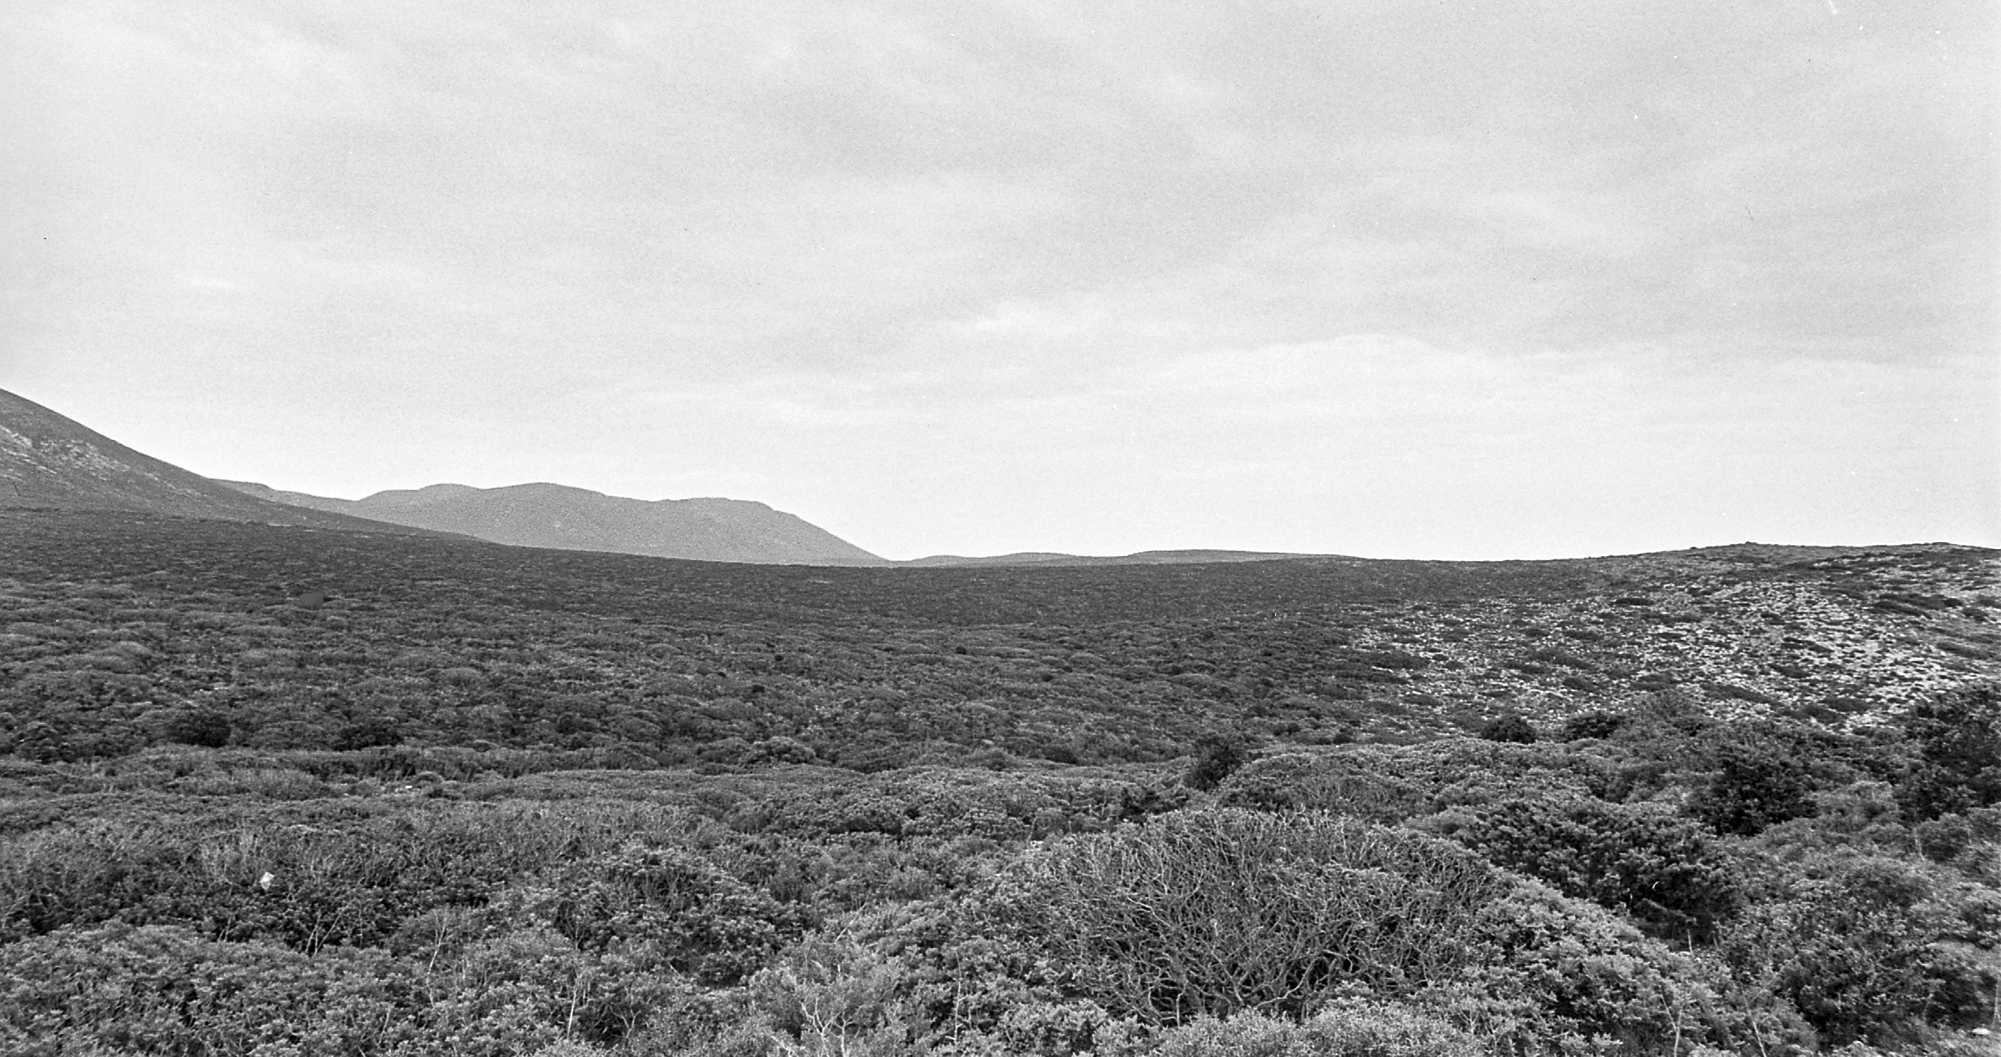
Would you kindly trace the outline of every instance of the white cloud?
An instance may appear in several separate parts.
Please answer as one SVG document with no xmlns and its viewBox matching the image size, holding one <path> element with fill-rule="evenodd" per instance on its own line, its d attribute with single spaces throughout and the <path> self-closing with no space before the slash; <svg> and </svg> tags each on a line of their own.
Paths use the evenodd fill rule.
<svg viewBox="0 0 2001 1057">
<path fill-rule="evenodd" d="M 1454 553 L 1668 544 L 1743 534 L 2001 537 L 1994 504 L 1994 11 L 1983 3 L 1753 7 L 1699 16 L 1659 5 L 1349 5 L 1308 9 L 1146 5 L 769 3 L 746 8 L 258 3 L 23 2 L 0 14 L 0 133 L 11 153 L 0 173 L 0 382 L 202 469 L 348 493 L 448 477 L 486 483 L 551 477 L 614 492 L 738 494 L 834 515 L 867 544 L 900 551 L 1203 544 Z"/>
</svg>

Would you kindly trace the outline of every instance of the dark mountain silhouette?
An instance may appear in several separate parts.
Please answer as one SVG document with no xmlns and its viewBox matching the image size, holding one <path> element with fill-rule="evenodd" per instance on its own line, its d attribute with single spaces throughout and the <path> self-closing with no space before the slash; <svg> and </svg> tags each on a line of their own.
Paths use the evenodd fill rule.
<svg viewBox="0 0 2001 1057">
<path fill-rule="evenodd" d="M 717 498 L 649 501 L 611 496 L 575 487 L 541 483 L 486 489 L 457 484 L 438 484 L 419 489 L 384 491 L 353 501 L 282 491 L 246 482 L 219 482 L 249 495 L 318 510 L 473 536 L 494 542 L 537 547 L 743 563 L 848 566 L 877 566 L 891 564 L 797 517 L 756 502 Z"/>
<path fill-rule="evenodd" d="M 0 389 L 0 507 L 81 510 L 118 510 L 188 517 L 403 534 L 416 531 L 406 526 L 366 520 L 338 512 L 310 510 L 255 498 L 184 469 L 135 451 L 58 413 L 12 393 Z"/>
</svg>

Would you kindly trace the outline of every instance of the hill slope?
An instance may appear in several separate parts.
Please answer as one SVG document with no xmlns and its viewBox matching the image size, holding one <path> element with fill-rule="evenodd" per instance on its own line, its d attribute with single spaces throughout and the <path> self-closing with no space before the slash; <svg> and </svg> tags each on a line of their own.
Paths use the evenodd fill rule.
<svg viewBox="0 0 2001 1057">
<path fill-rule="evenodd" d="M 1940 694 L 2001 679 L 2001 554 L 1947 545 L 1828 550 L 1781 556 L 1731 549 L 1564 561 L 1481 563 L 1327 560 L 1027 568 L 840 568 L 677 561 L 622 554 L 526 549 L 448 537 L 376 537 L 94 511 L 0 511 L 0 754 L 33 724 L 75 756 L 115 755 L 159 737 L 160 708 L 224 711 L 245 746 L 301 749 L 340 743 L 343 730 L 375 723 L 421 743 L 603 752 L 659 764 L 747 758 L 765 741 L 866 770 L 999 748 L 1019 759 L 1115 763 L 1169 760 L 1215 733 L 1274 749 L 1360 738 L 1423 739 L 1516 712 L 1552 731 L 1578 712 L 1678 709 L 1731 718 L 1785 717 L 1834 729 L 1863 729 Z"/>
<path fill-rule="evenodd" d="M 249 496 L 194 473 L 133 450 L 58 413 L 12 393 L 0 389 L 0 507 L 78 510 L 119 510 L 176 516 L 405 534 L 412 529 L 334 512 L 308 510 Z"/>
<path fill-rule="evenodd" d="M 595 551 L 724 562 L 842 566 L 879 566 L 889 563 L 797 517 L 755 502 L 716 498 L 649 501 L 611 496 L 579 488 L 541 483 L 486 489 L 444 483 L 419 489 L 385 491 L 354 501 L 318 497 L 242 482 L 218 482 L 263 499 L 441 531 L 460 533 L 493 542 L 555 549 Z"/>
</svg>

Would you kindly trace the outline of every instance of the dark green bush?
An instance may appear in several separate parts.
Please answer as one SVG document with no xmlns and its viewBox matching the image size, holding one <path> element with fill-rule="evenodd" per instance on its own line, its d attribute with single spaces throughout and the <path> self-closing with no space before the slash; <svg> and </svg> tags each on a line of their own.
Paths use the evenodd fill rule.
<svg viewBox="0 0 2001 1057">
<path fill-rule="evenodd" d="M 1328 755 L 1278 754 L 1253 761 L 1230 776 L 1217 790 L 1221 805 L 1276 811 L 1328 811 L 1380 822 L 1393 822 L 1431 811 L 1428 783 L 1395 774 L 1398 762 L 1382 749 L 1347 749 Z"/>
<path fill-rule="evenodd" d="M 1188 787 L 1200 791 L 1212 790 L 1247 761 L 1247 751 L 1238 739 L 1225 736 L 1211 736 L 1198 743 L 1195 760 L 1183 780 Z"/>
<path fill-rule="evenodd" d="M 1721 751 L 1715 776 L 1689 803 L 1691 815 L 1724 834 L 1755 835 L 1774 823 L 1811 816 L 1818 810 L 1811 794 L 1816 787 L 1810 772 L 1797 758 L 1783 752 L 1779 745 L 1769 744 L 1726 748 Z"/>
<path fill-rule="evenodd" d="M 1775 877 L 1773 890 L 1747 908 L 1720 934 L 1718 950 L 1739 977 L 1790 1001 L 1827 1041 L 1834 1044 L 1888 1036 L 1921 1021 L 1947 986 L 1939 969 L 1950 975 L 1956 966 L 1941 962 L 1935 943 L 1945 926 L 1924 903 L 1926 882 L 1895 861 L 1874 858 L 1818 859 Z"/>
<path fill-rule="evenodd" d="M 191 708 L 176 713 L 163 728 L 163 735 L 168 741 L 203 747 L 218 748 L 228 744 L 232 728 L 227 712 L 214 708 Z"/>
<path fill-rule="evenodd" d="M 1537 732 L 1531 723 L 1522 715 L 1510 713 L 1498 717 L 1485 724 L 1480 731 L 1480 737 L 1488 741 L 1525 744 L 1534 743 L 1537 739 Z"/>
<path fill-rule="evenodd" d="M 1429 1001 L 1496 1041 L 1500 1052 L 1549 1053 L 1582 1052 L 1673 1053 L 1698 1044 L 1737 1053 L 1781 1053 L 1811 1037 L 1790 1009 L 1758 1002 L 1756 993 L 1742 990 L 1721 967 L 1701 957 L 1672 953 L 1602 908 L 1569 899 L 1536 883 L 1524 883 L 1483 907 L 1476 922 L 1476 944 L 1467 972 L 1439 989 Z"/>
<path fill-rule="evenodd" d="M 531 910 L 550 919 L 556 930 L 588 952 L 625 954 L 655 968 L 684 973 L 710 985 L 737 984 L 764 966 L 777 951 L 803 934 L 812 923 L 808 908 L 784 903 L 745 883 L 711 861 L 687 849 L 632 845 L 563 867 L 557 872 L 547 893 L 531 898 Z"/>
<path fill-rule="evenodd" d="M 1628 717 L 1621 714 L 1603 711 L 1589 711 L 1574 715 L 1565 721 L 1562 731 L 1562 740 L 1567 741 L 1608 738 L 1618 732 L 1628 721 Z"/>
<path fill-rule="evenodd" d="M 2001 803 L 2001 689 L 1989 684 L 1952 693 L 1916 705 L 1900 719 L 1900 725 L 1917 751 L 1917 758 L 1897 781 L 1897 799 L 1905 817 L 1915 822 Z"/>
<path fill-rule="evenodd" d="M 426 997 L 415 975 L 380 951 L 333 950 L 315 958 L 269 944 L 214 942 L 182 928 L 110 925 L 83 930 L 67 929 L 8 945 L 0 962 L 0 1050 L 22 1057 L 54 1057 L 95 1047 L 173 1057 L 258 1053 L 354 1056 L 380 1053 L 418 1036 Z"/>
<path fill-rule="evenodd" d="M 1711 831 L 1662 805 L 1624 805 L 1572 794 L 1535 798 L 1511 798 L 1495 803 L 1456 807 L 1425 821 L 1424 828 L 1462 843 L 1495 864 L 1543 880 L 1564 892 L 1628 914 L 1656 934 L 1672 939 L 1709 936 L 1717 922 L 1734 912 L 1742 899 L 1735 871 Z"/>
</svg>

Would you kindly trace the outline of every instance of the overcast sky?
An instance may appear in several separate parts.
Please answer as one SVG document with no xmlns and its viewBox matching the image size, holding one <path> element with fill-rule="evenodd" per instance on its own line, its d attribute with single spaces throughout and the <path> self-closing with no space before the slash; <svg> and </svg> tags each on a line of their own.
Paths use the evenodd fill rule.
<svg viewBox="0 0 2001 1057">
<path fill-rule="evenodd" d="M 491 486 L 547 480 L 648 499 L 717 495 L 766 501 L 885 556 L 1206 547 L 1464 558 L 1599 554 L 1740 541 L 2001 543 L 2001 362 L 1997 362 L 1996 7 L 1989 0 L 1491 3 L 699 3 L 206 0 L 8 0 L 0 16 L 0 385 L 189 470 L 339 497 L 445 481 Z"/>
</svg>

